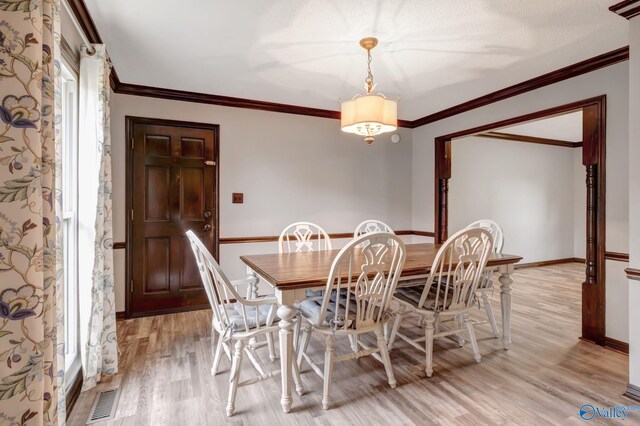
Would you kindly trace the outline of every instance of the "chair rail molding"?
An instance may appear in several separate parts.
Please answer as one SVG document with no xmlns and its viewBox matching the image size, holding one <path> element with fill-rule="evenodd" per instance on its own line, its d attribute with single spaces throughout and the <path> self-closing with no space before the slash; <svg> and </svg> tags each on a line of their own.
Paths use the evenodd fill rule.
<svg viewBox="0 0 640 426">
<path fill-rule="evenodd" d="M 640 281 L 640 269 L 632 268 L 626 268 L 625 271 L 626 275 L 629 280 L 633 280 Z"/>
<path fill-rule="evenodd" d="M 629 262 L 629 253 L 613 252 L 606 251 L 605 254 L 605 258 L 606 260 L 610 260 L 622 262 Z"/>
<path fill-rule="evenodd" d="M 231 244 L 254 243 L 273 242 L 277 242 L 279 237 L 278 235 L 269 235 L 265 236 L 253 236 L 231 237 L 219 237 L 219 244 Z M 396 235 L 410 235 L 428 237 L 434 237 L 436 233 L 429 231 L 405 230 L 394 231 Z M 353 238 L 353 232 L 345 232 L 343 233 L 330 233 L 328 234 L 331 239 L 340 239 Z M 113 242 L 113 250 L 126 249 L 126 241 Z"/>
</svg>

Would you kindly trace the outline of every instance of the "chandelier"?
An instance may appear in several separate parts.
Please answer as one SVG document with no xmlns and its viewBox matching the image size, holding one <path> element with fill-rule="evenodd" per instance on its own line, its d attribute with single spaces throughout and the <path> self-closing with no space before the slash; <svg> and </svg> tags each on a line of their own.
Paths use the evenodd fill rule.
<svg viewBox="0 0 640 426">
<path fill-rule="evenodd" d="M 397 129 L 397 101 L 387 99 L 383 94 L 372 92 L 375 87 L 371 70 L 371 64 L 372 60 L 371 51 L 378 43 L 377 39 L 373 37 L 368 37 L 360 40 L 360 44 L 367 52 L 368 57 L 367 68 L 367 77 L 365 80 L 365 86 L 366 94 L 358 94 L 350 100 L 341 103 L 341 129 L 345 132 L 357 134 L 363 136 L 365 141 L 370 146 L 373 142 L 376 135 L 393 131 Z"/>
</svg>

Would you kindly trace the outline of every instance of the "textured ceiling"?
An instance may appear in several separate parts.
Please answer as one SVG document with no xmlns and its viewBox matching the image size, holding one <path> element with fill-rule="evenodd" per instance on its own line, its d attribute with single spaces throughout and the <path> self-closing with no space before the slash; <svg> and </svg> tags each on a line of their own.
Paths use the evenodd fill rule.
<svg viewBox="0 0 640 426">
<path fill-rule="evenodd" d="M 336 110 L 340 99 L 348 99 L 361 90 L 366 68 L 366 55 L 357 43 L 360 38 L 372 35 L 380 38 L 380 44 L 373 52 L 373 73 L 380 92 L 400 99 L 399 117 L 411 120 L 628 44 L 628 23 L 607 9 L 615 0 L 318 0 L 242 0 L 85 0 L 123 82 Z"/>
</svg>

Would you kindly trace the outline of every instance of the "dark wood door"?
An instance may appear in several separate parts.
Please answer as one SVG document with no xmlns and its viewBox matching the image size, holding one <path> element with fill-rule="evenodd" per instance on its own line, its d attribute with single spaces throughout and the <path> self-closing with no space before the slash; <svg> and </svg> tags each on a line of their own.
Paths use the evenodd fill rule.
<svg viewBox="0 0 640 426">
<path fill-rule="evenodd" d="M 208 303 L 191 249 L 185 232 L 193 229 L 217 259 L 217 154 L 218 130 L 216 126 L 207 128 L 191 127 L 155 120 L 140 120 L 130 119 L 129 128 L 131 147 L 130 223 L 129 266 L 129 316 L 140 316 L 181 311 L 207 307 Z"/>
</svg>

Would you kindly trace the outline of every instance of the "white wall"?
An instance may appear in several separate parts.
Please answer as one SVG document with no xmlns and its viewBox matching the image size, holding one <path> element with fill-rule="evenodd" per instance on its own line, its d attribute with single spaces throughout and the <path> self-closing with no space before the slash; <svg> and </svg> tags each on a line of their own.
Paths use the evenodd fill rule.
<svg viewBox="0 0 640 426">
<path fill-rule="evenodd" d="M 607 234 L 606 248 L 610 251 L 629 252 L 628 223 L 629 166 L 628 162 L 629 88 L 629 62 L 624 62 L 489 105 L 415 129 L 413 133 L 414 150 L 413 157 L 413 229 L 433 230 L 434 170 L 434 139 L 439 136 L 462 130 L 604 94 L 607 95 Z M 627 281 L 622 273 L 611 276 L 607 271 L 606 306 L 606 336 L 628 342 L 628 324 Z M 607 269 L 613 271 L 625 265 L 614 261 L 607 261 Z"/>
<path fill-rule="evenodd" d="M 466 137 L 452 142 L 452 177 L 449 183 L 449 228 L 451 233 L 478 219 L 492 219 L 500 224 L 505 234 L 504 252 L 518 254 L 524 257 L 523 262 L 531 262 L 574 257 L 574 153 L 575 149 L 477 137 Z M 539 121 L 540 126 L 545 126 L 544 121 Z"/>
<path fill-rule="evenodd" d="M 220 124 L 220 237 L 235 237 L 265 235 L 276 235 L 289 223 L 302 220 L 316 222 L 330 232 L 351 232 L 362 220 L 374 218 L 385 221 L 395 229 L 411 229 L 412 189 L 412 135 L 409 129 L 400 129 L 401 142 L 392 145 L 389 135 L 382 136 L 370 147 L 359 137 L 341 132 L 337 120 L 258 111 L 116 94 L 112 98 L 111 116 L 113 155 L 113 206 L 114 241 L 125 241 L 125 115 Z M 275 251 L 275 243 L 257 244 L 220 245 L 221 263 L 231 277 L 242 278 L 246 271 L 237 257 L 241 254 L 246 254 Z M 124 250 L 118 250 L 115 256 L 117 310 L 124 310 Z M 231 204 L 231 192 L 244 192 L 244 204 Z"/>
<path fill-rule="evenodd" d="M 630 239 L 630 268 L 640 269 L 640 136 L 640 91 L 640 16 L 636 16 L 629 21 L 630 27 L 630 81 L 629 93 L 630 97 L 629 108 L 629 195 Z M 640 310 L 638 306 L 640 302 L 640 281 L 629 280 L 628 302 L 629 310 L 629 341 L 630 345 L 629 366 L 629 383 L 640 388 Z"/>
</svg>

